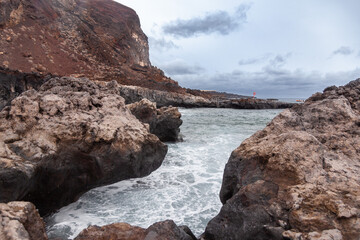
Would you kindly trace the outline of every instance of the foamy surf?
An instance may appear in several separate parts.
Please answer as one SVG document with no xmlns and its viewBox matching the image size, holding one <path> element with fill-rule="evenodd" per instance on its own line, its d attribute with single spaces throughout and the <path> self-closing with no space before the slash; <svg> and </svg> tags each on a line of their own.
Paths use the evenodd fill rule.
<svg viewBox="0 0 360 240">
<path fill-rule="evenodd" d="M 214 217 L 219 212 L 221 205 L 218 195 L 220 191 L 224 167 L 232 151 L 245 139 L 263 127 L 282 110 L 246 110 L 224 109 L 202 109 L 180 109 L 183 121 L 181 132 L 184 136 L 184 142 L 169 144 L 169 150 L 162 166 L 150 175 L 144 178 L 127 180 L 110 185 L 94 189 L 86 193 L 77 201 L 61 209 L 56 213 L 46 218 L 47 232 L 50 238 L 72 239 L 77 236 L 80 231 L 90 225 L 96 225 L 100 226 L 116 222 L 126 222 L 130 224 L 146 228 L 155 222 L 170 219 L 174 220 L 178 225 L 188 225 L 196 235 L 200 235 L 204 230 L 208 221 Z"/>
</svg>

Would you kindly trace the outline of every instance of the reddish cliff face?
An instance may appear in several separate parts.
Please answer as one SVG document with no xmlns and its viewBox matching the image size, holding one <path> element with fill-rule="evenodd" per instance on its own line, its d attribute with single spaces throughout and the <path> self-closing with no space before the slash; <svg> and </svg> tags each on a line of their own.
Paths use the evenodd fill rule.
<svg viewBox="0 0 360 240">
<path fill-rule="evenodd" d="M 84 76 L 94 80 L 116 80 L 122 84 L 135 85 L 156 89 L 180 92 L 185 91 L 174 81 L 164 76 L 162 71 L 152 66 L 149 60 L 148 42 L 146 35 L 141 31 L 139 19 L 135 11 L 129 8 L 111 0 L 0 0 L 0 65 L 25 72 L 30 71 L 60 75 L 67 75 Z"/>
</svg>

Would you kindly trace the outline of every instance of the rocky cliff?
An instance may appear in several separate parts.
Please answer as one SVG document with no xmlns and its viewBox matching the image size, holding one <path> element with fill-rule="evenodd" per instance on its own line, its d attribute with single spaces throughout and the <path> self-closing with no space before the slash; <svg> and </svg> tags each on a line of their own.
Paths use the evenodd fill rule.
<svg viewBox="0 0 360 240">
<path fill-rule="evenodd" d="M 220 105 L 218 101 L 209 101 L 209 98 L 231 96 L 225 93 L 210 92 L 181 88 L 177 82 L 165 76 L 162 70 L 152 66 L 149 60 L 149 49 L 147 37 L 141 30 L 139 19 L 135 11 L 112 0 L 2 0 L 0 4 L 0 66 L 28 73 L 34 72 L 64 76 L 86 77 L 91 80 L 108 81 L 114 80 L 124 85 L 138 86 L 160 91 L 154 91 L 145 95 L 152 95 L 156 100 L 159 107 L 166 105 L 197 107 L 215 107 Z M 278 104 L 259 102 L 253 102 L 249 104 L 245 101 L 238 102 L 222 101 L 220 107 L 249 108 L 279 108 Z M 168 92 L 175 93 L 165 97 Z M 282 104 L 281 108 L 290 106 Z"/>
<path fill-rule="evenodd" d="M 33 72 L 50 73 L 61 76 L 67 76 L 71 75 L 87 77 L 92 80 L 115 80 L 123 84 L 137 85 L 161 90 L 185 92 L 176 82 L 164 76 L 163 72 L 150 64 L 147 38 L 140 28 L 140 21 L 135 11 L 112 0 L 2 0 L 0 4 L 0 65 L 24 72 Z"/>
<path fill-rule="evenodd" d="M 223 206 L 219 214 L 209 222 L 204 235 L 205 239 L 337 239 L 360 240 L 360 107 L 360 78 L 342 87 L 329 87 L 322 93 L 315 94 L 302 105 L 298 105 L 281 113 L 263 130 L 258 132 L 241 144 L 231 155 L 225 169 L 220 196 Z"/>
<path fill-rule="evenodd" d="M 12 101 L 10 106 L 5 107 L 0 114 L 0 202 L 6 202 L 16 200 L 27 200 L 34 203 L 43 215 L 73 201 L 82 193 L 94 187 L 119 181 L 125 179 L 144 176 L 150 173 L 161 165 L 168 148 L 154 135 L 149 133 L 145 125 L 137 120 L 126 107 L 123 97 L 119 97 L 118 86 L 115 81 L 110 82 L 104 86 L 98 86 L 93 82 L 86 79 L 64 78 L 54 78 L 45 83 L 38 91 L 30 90 L 23 93 Z"/>
</svg>

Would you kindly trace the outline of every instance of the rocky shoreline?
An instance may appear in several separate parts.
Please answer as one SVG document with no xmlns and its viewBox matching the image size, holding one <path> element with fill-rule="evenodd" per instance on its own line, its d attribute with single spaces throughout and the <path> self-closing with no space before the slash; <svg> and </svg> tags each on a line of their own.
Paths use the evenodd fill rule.
<svg viewBox="0 0 360 240">
<path fill-rule="evenodd" d="M 342 239 L 357 240 L 360 235 L 359 176 L 360 116 L 360 78 L 342 87 L 329 87 L 322 93 L 316 93 L 302 105 L 298 105 L 281 113 L 263 130 L 256 133 L 240 145 L 232 154 L 226 166 L 220 196 L 223 206 L 218 216 L 211 220 L 200 238 L 205 240 L 220 239 Z M 151 126 L 156 129 L 160 114 L 168 110 L 173 113 L 169 125 L 178 127 L 181 123 L 180 117 L 175 108 L 156 109 L 156 105 L 146 99 L 127 106 L 117 91 L 117 82 L 98 85 L 86 79 L 66 78 L 52 78 L 37 91 L 30 90 L 23 93 L 12 101 L 1 113 L 1 135 L 2 153 L 0 159 L 1 201 L 10 203 L 0 205 L 1 221 L 0 235 L 7 239 L 48 239 L 41 229 L 35 232 L 33 224 L 44 224 L 31 203 L 9 201 L 26 200 L 35 203 L 42 213 L 47 213 L 74 200 L 78 195 L 90 188 L 135 176 L 144 176 L 159 166 L 166 152 L 166 146 L 150 133 Z M 172 221 L 158 222 L 146 230 L 121 223 L 100 227 L 92 226 L 82 232 L 76 239 L 106 239 L 110 236 L 121 239 L 195 239 L 188 227 L 178 227 Z M 135 162 L 146 165 L 128 165 L 123 175 L 119 174 L 129 161 L 134 163 L 134 158 L 139 158 Z M 71 142 L 71 148 L 63 148 L 65 142 Z M 33 238 L 31 234 L 41 234 L 41 238 Z M 81 129 L 71 129 L 72 122 Z M 103 117 L 96 121 L 97 112 Z M 144 139 L 146 144 L 141 147 L 143 143 L 138 139 Z M 114 145 L 123 150 L 111 149 Z M 140 149 L 139 156 L 133 149 Z M 116 164 L 117 154 L 121 160 Z M 114 135 L 115 128 L 120 130 Z M 87 119 L 85 124 L 81 119 Z M 130 144 L 126 139 L 132 139 Z"/>
<path fill-rule="evenodd" d="M 145 176 L 160 167 L 167 152 L 165 141 L 180 141 L 181 114 L 176 107 L 201 107 L 247 109 L 289 108 L 277 116 L 265 128 L 243 142 L 231 155 L 225 169 L 220 196 L 223 207 L 217 216 L 210 221 L 200 239 L 206 240 L 223 239 L 259 239 L 358 240 L 360 236 L 360 78 L 342 87 L 333 86 L 313 95 L 303 104 L 296 104 L 249 98 L 230 99 L 183 88 L 150 63 L 147 38 L 140 28 L 140 21 L 134 10 L 110 0 L 30 0 L 0 1 L 0 84 L 0 239 L 47 239 L 44 223 L 39 214 L 46 215 L 74 201 L 86 190 L 126 179 Z M 80 233 L 76 239 L 197 239 L 187 226 L 177 226 L 172 220 L 152 224 L 147 230 L 124 223 L 117 223 L 102 227 L 92 226 Z"/>
<path fill-rule="evenodd" d="M 119 95 L 125 99 L 125 103 L 129 104 L 141 101 L 143 99 L 147 99 L 156 104 L 157 108 L 173 106 L 177 107 L 194 108 L 198 107 L 209 108 L 223 108 L 246 109 L 282 109 L 289 108 L 297 104 L 263 99 L 244 98 L 236 99 L 230 99 L 215 97 L 205 98 L 200 96 L 196 96 L 188 93 L 180 93 L 157 90 L 136 86 L 131 86 L 118 84 L 117 86 Z M 52 74 L 43 75 L 38 73 L 24 73 L 17 71 L 4 68 L 0 66 L 0 110 L 7 105 L 9 105 L 12 99 L 19 95 L 23 92 L 31 89 L 38 90 L 42 84 L 54 77 Z M 95 81 L 100 85 L 106 85 L 108 82 L 100 81 Z"/>
<path fill-rule="evenodd" d="M 357 240 L 360 236 L 360 207 L 359 203 L 360 195 L 360 165 L 360 78 L 342 87 L 333 86 L 325 89 L 323 93 L 316 93 L 302 105 L 296 106 L 281 113 L 263 130 L 256 133 L 251 137 L 243 142 L 231 155 L 225 169 L 220 196 L 223 206 L 219 214 L 209 222 L 204 235 L 204 239 L 335 239 Z"/>
</svg>

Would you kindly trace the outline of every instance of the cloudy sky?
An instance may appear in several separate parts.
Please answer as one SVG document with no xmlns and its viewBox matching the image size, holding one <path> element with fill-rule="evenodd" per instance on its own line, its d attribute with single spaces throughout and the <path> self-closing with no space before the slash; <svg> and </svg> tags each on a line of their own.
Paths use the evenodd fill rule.
<svg viewBox="0 0 360 240">
<path fill-rule="evenodd" d="M 251 0 L 247 1 L 221 0 L 151 0 L 116 0 L 119 2 L 134 9 L 139 15 L 143 31 L 148 36 L 150 45 L 150 57 L 152 64 L 164 70 L 167 75 L 176 80 L 184 87 L 199 89 L 224 91 L 246 95 L 251 95 L 255 91 L 258 97 L 291 97 L 295 98 L 308 97 L 314 92 L 319 91 L 330 85 L 341 85 L 360 77 L 360 27 L 359 0 Z"/>
</svg>

